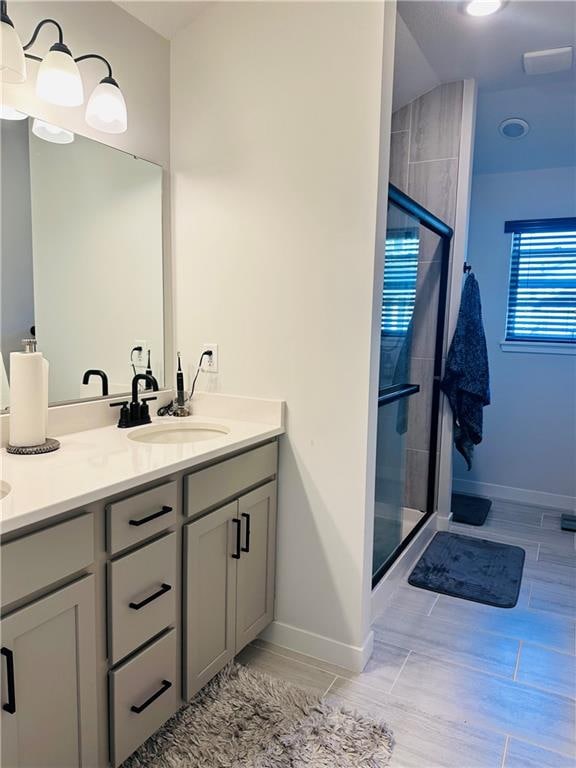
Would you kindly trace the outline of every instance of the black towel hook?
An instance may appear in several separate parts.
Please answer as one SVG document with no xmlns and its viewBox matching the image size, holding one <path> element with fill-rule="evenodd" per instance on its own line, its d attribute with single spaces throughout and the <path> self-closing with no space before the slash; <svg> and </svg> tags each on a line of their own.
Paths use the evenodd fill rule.
<svg viewBox="0 0 576 768">
<path fill-rule="evenodd" d="M 463 267 L 463 273 L 465 274 L 470 273 L 472 269 L 472 265 L 470 264 L 468 264 L 465 260 Z"/>
</svg>

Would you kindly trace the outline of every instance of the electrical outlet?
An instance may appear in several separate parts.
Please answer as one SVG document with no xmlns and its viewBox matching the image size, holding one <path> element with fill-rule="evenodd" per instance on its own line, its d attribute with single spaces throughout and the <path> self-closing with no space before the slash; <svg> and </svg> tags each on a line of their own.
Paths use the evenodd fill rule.
<svg viewBox="0 0 576 768">
<path fill-rule="evenodd" d="M 147 340 L 143 340 L 135 340 L 133 344 L 132 353 L 130 362 L 136 366 L 141 366 L 145 367 L 147 362 L 148 343 Z M 137 346 L 141 349 L 136 349 Z"/>
<path fill-rule="evenodd" d="M 218 345 L 205 343 L 202 347 L 202 352 L 209 350 L 213 351 L 212 352 L 212 357 L 205 356 L 202 361 L 202 365 L 201 369 L 203 372 L 216 373 L 218 372 Z"/>
</svg>

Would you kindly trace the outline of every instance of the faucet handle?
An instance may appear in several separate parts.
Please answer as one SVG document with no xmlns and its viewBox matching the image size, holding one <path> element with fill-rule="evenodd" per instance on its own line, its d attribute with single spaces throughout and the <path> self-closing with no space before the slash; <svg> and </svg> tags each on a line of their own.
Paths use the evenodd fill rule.
<svg viewBox="0 0 576 768">
<path fill-rule="evenodd" d="M 156 400 L 158 399 L 157 396 L 149 396 L 151 397 L 147 397 L 141 398 L 141 402 L 143 403 Z"/>
<path fill-rule="evenodd" d="M 110 403 L 110 407 L 121 407 L 119 420 L 117 426 L 120 428 L 124 428 L 130 426 L 130 413 L 128 407 L 128 401 L 123 401 L 115 403 Z"/>
</svg>

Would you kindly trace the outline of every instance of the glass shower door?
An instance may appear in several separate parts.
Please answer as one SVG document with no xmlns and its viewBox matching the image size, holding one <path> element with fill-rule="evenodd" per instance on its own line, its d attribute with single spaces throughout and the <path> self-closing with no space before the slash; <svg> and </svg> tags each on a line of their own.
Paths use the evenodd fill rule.
<svg viewBox="0 0 576 768">
<path fill-rule="evenodd" d="M 389 204 L 388 225 L 382 304 L 377 452 L 374 521 L 373 574 L 376 579 L 402 542 L 406 534 L 405 494 L 407 465 L 407 435 L 410 398 L 420 390 L 409 382 L 412 339 L 412 319 L 416 297 L 420 240 L 419 222 L 393 204 Z"/>
</svg>

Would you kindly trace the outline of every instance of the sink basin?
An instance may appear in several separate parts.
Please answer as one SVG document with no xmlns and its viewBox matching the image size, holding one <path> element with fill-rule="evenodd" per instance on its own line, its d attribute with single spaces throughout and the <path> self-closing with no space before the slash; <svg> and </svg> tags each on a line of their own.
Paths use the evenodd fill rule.
<svg viewBox="0 0 576 768">
<path fill-rule="evenodd" d="M 176 444 L 195 443 L 215 439 L 231 431 L 223 425 L 193 423 L 195 424 L 166 424 L 156 425 L 135 430 L 128 434 L 129 439 L 138 442 L 150 444 Z"/>
<path fill-rule="evenodd" d="M 9 494 L 11 490 L 11 486 L 6 482 L 4 481 L 0 481 L 0 500 L 4 498 Z"/>
</svg>

